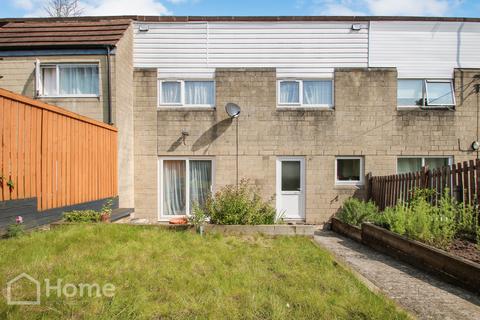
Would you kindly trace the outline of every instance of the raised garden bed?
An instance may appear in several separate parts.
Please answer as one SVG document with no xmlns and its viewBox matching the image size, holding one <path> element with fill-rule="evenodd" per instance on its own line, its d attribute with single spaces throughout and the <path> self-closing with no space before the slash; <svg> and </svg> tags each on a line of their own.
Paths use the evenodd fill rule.
<svg viewBox="0 0 480 320">
<path fill-rule="evenodd" d="M 414 240 L 410 239 L 369 223 L 363 223 L 360 230 L 360 237 L 359 239 L 358 228 L 335 219 L 332 222 L 332 229 L 337 232 L 362 243 L 376 250 L 408 263 L 442 278 L 443 280 L 462 287 L 480 295 L 480 264 L 475 262 Z"/>
<path fill-rule="evenodd" d="M 336 218 L 332 218 L 332 230 L 336 232 L 354 240 L 358 242 L 362 242 L 362 232 L 361 228 L 356 226 L 345 223 L 340 220 Z"/>
</svg>

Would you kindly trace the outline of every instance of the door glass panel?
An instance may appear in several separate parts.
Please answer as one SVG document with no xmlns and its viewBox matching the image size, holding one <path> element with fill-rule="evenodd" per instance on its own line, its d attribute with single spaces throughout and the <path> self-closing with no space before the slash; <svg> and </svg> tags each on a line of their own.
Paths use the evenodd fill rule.
<svg viewBox="0 0 480 320">
<path fill-rule="evenodd" d="M 186 215 L 186 161 L 182 160 L 163 160 L 163 186 L 164 206 L 163 210 L 165 215 Z"/>
<path fill-rule="evenodd" d="M 301 191 L 301 165 L 300 161 L 282 161 L 282 191 Z"/>
<path fill-rule="evenodd" d="M 422 158 L 398 158 L 397 161 L 397 173 L 400 174 L 420 171 L 422 167 Z"/>
<path fill-rule="evenodd" d="M 360 181 L 360 169 L 361 163 L 360 159 L 337 159 L 337 180 L 340 181 Z"/>
<path fill-rule="evenodd" d="M 447 158 L 426 158 L 425 161 L 425 165 L 429 167 L 429 169 L 436 169 L 444 167 L 449 165 L 449 159 Z"/>
<path fill-rule="evenodd" d="M 211 191 L 212 179 L 212 162 L 209 160 L 190 160 L 190 201 L 191 207 L 195 203 L 203 207 Z"/>
</svg>

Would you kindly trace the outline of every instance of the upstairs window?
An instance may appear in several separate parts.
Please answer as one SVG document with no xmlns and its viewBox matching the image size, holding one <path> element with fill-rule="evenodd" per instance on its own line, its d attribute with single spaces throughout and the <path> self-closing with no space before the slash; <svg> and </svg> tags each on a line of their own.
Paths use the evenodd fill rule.
<svg viewBox="0 0 480 320">
<path fill-rule="evenodd" d="M 333 107 L 333 80 L 280 80 L 278 86 L 278 105 L 282 107 Z"/>
<path fill-rule="evenodd" d="M 99 97 L 99 69 L 98 64 L 39 64 L 37 67 L 37 96 L 50 97 Z"/>
<path fill-rule="evenodd" d="M 403 79 L 398 80 L 397 93 L 397 106 L 402 107 L 451 107 L 455 106 L 455 99 L 453 83 L 451 80 L 433 80 L 411 79 Z"/>
<path fill-rule="evenodd" d="M 171 106 L 173 107 L 177 106 L 180 107 L 184 106 L 205 107 L 214 107 L 215 103 L 215 85 L 214 81 L 202 80 L 161 80 L 159 83 L 159 105 L 165 107 Z"/>
</svg>

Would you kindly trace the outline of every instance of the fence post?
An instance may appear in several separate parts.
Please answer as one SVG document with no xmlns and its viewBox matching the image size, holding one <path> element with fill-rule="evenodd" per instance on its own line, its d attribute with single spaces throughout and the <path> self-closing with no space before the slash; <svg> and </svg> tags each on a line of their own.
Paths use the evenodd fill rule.
<svg viewBox="0 0 480 320">
<path fill-rule="evenodd" d="M 428 166 L 424 166 L 421 170 L 421 177 L 420 186 L 422 189 L 426 189 L 430 187 L 431 177 L 431 173 Z"/>
<path fill-rule="evenodd" d="M 367 201 L 370 201 L 372 198 L 372 174 L 370 171 L 366 176 L 366 193 Z"/>
</svg>

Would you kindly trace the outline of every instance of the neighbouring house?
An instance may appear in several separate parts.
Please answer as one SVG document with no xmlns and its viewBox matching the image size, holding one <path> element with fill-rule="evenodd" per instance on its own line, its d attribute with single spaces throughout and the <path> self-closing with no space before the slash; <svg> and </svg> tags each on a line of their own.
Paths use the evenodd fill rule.
<svg viewBox="0 0 480 320">
<path fill-rule="evenodd" d="M 266 198 L 273 197 L 278 213 L 288 220 L 301 223 L 324 223 L 335 213 L 346 197 L 366 195 L 366 173 L 379 175 L 418 170 L 424 165 L 435 167 L 470 159 L 475 152 L 471 146 L 478 139 L 480 66 L 478 57 L 480 28 L 480 19 L 465 18 L 371 17 L 174 17 L 126 16 L 120 17 L 30 20 L 20 21 L 1 20 L 0 39 L 10 37 L 7 42 L 20 41 L 21 36 L 3 35 L 8 26 L 35 24 L 63 23 L 78 26 L 76 34 L 83 39 L 97 39 L 81 25 L 89 21 L 94 25 L 131 21 L 117 40 L 114 59 L 120 63 L 120 53 L 125 43 L 125 68 L 114 67 L 112 86 L 114 110 L 121 109 L 123 113 L 113 112 L 112 120 L 119 132 L 119 150 L 133 156 L 128 168 L 119 160 L 119 185 L 135 208 L 135 217 L 157 222 L 192 213 L 192 202 L 202 203 L 208 194 L 228 184 L 235 184 L 239 178 L 248 178 L 259 187 Z M 3 59 L 0 63 L 0 86 L 35 96 L 34 86 L 27 81 L 54 72 L 40 68 L 36 77 L 34 64 L 45 60 L 28 44 L 33 58 L 18 57 L 2 49 Z M 18 80 L 15 59 L 28 60 L 30 75 Z M 230 117 L 225 110 L 226 104 L 237 104 L 241 110 L 237 118 Z M 77 105 L 76 113 L 87 112 L 88 106 Z M 54 103 L 70 108 L 61 98 Z M 75 50 L 87 50 L 81 44 Z M 105 50 L 98 57 L 105 60 Z"/>
<path fill-rule="evenodd" d="M 132 53 L 133 33 L 130 19 L 126 18 L 60 18 L 0 19 L 0 87 L 50 104 L 59 106 L 96 120 L 115 125 L 118 129 L 118 166 L 119 206 L 125 208 L 134 208 L 133 187 L 133 69 Z"/>
</svg>

